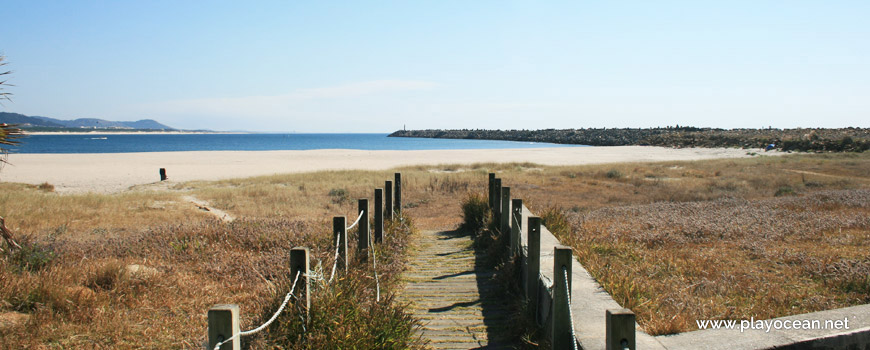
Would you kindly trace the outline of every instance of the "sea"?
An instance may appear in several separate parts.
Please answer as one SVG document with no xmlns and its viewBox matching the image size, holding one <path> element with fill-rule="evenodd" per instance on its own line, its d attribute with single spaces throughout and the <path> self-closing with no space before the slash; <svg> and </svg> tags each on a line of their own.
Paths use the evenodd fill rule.
<svg viewBox="0 0 870 350">
<path fill-rule="evenodd" d="M 86 134 L 29 135 L 21 139 L 19 145 L 7 148 L 14 153 L 118 153 L 143 152 L 208 151 L 250 151 L 283 150 L 345 149 L 364 150 L 439 150 L 462 149 L 506 149 L 568 147 L 578 147 L 578 145 L 566 145 L 546 143 L 482 140 L 389 137 L 385 134 L 375 133 L 366 134 L 304 133 L 277 134 L 259 133 L 228 134 L 220 133 L 207 133 L 203 134 Z"/>
</svg>

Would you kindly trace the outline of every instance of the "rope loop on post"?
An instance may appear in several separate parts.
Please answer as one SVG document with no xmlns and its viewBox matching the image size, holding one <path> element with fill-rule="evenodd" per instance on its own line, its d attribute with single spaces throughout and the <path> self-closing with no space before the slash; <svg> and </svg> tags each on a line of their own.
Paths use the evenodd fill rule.
<svg viewBox="0 0 870 350">
<path fill-rule="evenodd" d="M 254 329 L 246 331 L 242 331 L 223 341 L 219 342 L 215 345 L 214 350 L 218 350 L 224 344 L 230 342 L 234 339 L 241 336 L 245 336 L 257 333 L 268 327 L 270 324 L 276 320 L 278 316 L 284 309 L 292 296 L 302 271 L 298 271 L 294 279 L 294 282 L 290 290 L 285 297 L 284 300 L 279 308 L 273 316 L 266 322 L 262 325 Z"/>
</svg>

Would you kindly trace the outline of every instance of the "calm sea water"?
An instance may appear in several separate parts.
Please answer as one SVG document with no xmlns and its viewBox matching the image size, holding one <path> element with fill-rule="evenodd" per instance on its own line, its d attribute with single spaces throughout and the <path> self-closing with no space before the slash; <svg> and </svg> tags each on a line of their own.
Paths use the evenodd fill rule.
<svg viewBox="0 0 870 350">
<path fill-rule="evenodd" d="M 231 150 L 240 151 L 334 149 L 379 150 L 427 150 L 472 149 L 533 148 L 560 147 L 578 147 L 574 145 L 563 145 L 542 143 L 478 140 L 465 140 L 387 137 L 387 134 L 175 134 L 129 135 L 94 134 L 90 135 L 32 135 L 21 139 L 21 145 L 9 149 L 18 153 L 106 153 Z"/>
</svg>

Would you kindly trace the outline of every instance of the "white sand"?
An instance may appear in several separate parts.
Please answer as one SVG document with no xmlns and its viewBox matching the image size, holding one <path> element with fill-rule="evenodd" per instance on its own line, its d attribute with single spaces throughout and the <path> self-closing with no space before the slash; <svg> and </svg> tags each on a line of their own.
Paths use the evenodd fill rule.
<svg viewBox="0 0 870 350">
<path fill-rule="evenodd" d="M 689 160 L 748 157 L 747 150 L 719 148 L 715 149 L 703 148 L 677 149 L 660 147 L 632 146 L 612 147 L 578 147 L 522 149 L 385 151 L 339 150 L 277 151 L 210 151 L 86 154 L 10 154 L 8 160 L 11 164 L 0 170 L 0 181 L 36 184 L 47 182 L 55 186 L 56 191 L 63 193 L 102 192 L 121 192 L 132 186 L 159 182 L 159 168 L 166 168 L 169 179 L 173 183 L 195 180 L 214 180 L 276 174 L 346 169 L 383 170 L 406 165 L 469 164 L 487 162 L 531 162 L 544 165 L 572 165 L 648 161 Z"/>
</svg>

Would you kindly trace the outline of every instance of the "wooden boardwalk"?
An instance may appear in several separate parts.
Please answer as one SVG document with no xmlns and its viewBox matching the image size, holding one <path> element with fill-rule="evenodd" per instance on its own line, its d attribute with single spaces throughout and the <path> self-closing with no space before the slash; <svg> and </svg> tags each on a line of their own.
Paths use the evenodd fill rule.
<svg viewBox="0 0 870 350">
<path fill-rule="evenodd" d="M 411 302 L 411 310 L 423 323 L 422 335 L 432 349 L 491 349 L 510 348 L 509 344 L 499 341 L 510 321 L 510 313 L 500 287 L 492 281 L 493 271 L 480 265 L 480 257 L 473 250 L 471 237 L 454 231 L 448 232 L 427 231 L 422 233 L 412 251 L 408 270 L 403 276 L 405 287 L 401 294 L 402 301 Z"/>
</svg>

